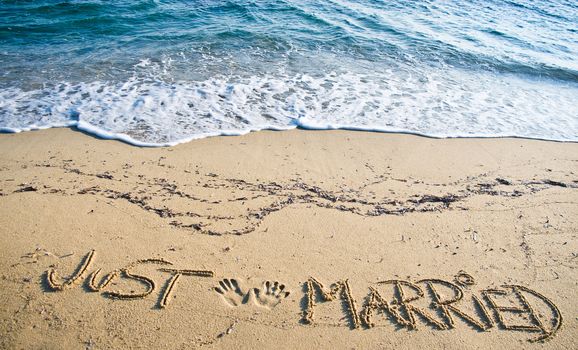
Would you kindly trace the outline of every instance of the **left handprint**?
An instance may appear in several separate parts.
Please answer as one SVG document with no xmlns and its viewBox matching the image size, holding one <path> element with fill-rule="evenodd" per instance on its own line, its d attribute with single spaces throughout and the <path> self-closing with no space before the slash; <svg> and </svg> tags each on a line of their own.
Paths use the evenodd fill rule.
<svg viewBox="0 0 578 350">
<path fill-rule="evenodd" d="M 214 288 L 215 291 L 220 294 L 223 298 L 229 305 L 234 307 L 238 306 L 247 302 L 248 296 L 249 294 L 242 291 L 237 280 L 235 279 L 224 279 L 219 282 L 219 286 Z"/>
</svg>

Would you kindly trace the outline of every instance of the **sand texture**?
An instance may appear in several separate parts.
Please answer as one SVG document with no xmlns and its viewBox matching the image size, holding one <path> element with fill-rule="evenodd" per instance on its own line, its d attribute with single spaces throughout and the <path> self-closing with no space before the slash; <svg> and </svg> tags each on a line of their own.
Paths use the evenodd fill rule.
<svg viewBox="0 0 578 350">
<path fill-rule="evenodd" d="M 578 349 L 578 144 L 516 139 L 432 139 L 408 135 L 339 131 L 263 131 L 239 137 L 215 137 L 168 148 L 139 148 L 118 142 L 101 140 L 67 128 L 0 136 L 0 349 L 255 348 L 282 349 L 410 349 L 423 348 L 456 349 Z"/>
</svg>

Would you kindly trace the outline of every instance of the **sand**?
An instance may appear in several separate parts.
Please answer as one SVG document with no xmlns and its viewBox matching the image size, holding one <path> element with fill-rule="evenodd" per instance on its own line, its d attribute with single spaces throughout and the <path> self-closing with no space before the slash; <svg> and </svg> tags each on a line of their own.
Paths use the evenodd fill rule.
<svg viewBox="0 0 578 350">
<path fill-rule="evenodd" d="M 140 148 L 114 141 L 104 141 L 67 128 L 0 136 L 0 349 L 246 348 L 404 349 L 425 348 L 480 348 L 569 349 L 578 347 L 578 144 L 516 139 L 433 139 L 408 135 L 339 131 L 264 131 L 238 137 L 214 137 L 167 148 Z"/>
</svg>

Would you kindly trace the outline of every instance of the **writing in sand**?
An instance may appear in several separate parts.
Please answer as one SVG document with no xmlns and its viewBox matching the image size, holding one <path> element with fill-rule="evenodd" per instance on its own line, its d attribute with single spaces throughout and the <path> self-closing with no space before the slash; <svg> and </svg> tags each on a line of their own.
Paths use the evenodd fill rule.
<svg viewBox="0 0 578 350">
<path fill-rule="evenodd" d="M 325 303 L 338 300 L 344 305 L 343 311 L 348 319 L 351 329 L 368 329 L 374 327 L 378 317 L 399 327 L 416 330 L 420 321 L 435 330 L 446 330 L 455 328 L 457 319 L 482 333 L 494 327 L 502 330 L 527 332 L 533 334 L 529 341 L 544 341 L 553 337 L 562 326 L 562 315 L 557 305 L 544 295 L 525 286 L 509 284 L 494 288 L 479 289 L 476 294 L 472 289 L 476 283 L 474 277 L 461 270 L 452 281 L 434 278 L 429 278 L 413 281 L 396 279 L 379 281 L 369 286 L 362 305 L 352 296 L 352 287 L 348 279 L 338 281 L 327 287 L 315 277 L 309 277 L 303 285 L 303 306 L 301 323 L 305 325 L 315 325 L 315 311 Z M 150 277 L 132 272 L 135 266 L 146 264 L 158 265 L 157 270 L 169 274 L 159 299 L 159 309 L 165 309 L 176 292 L 177 281 L 184 277 L 215 278 L 215 273 L 209 270 L 175 269 L 170 261 L 162 258 L 153 258 L 137 260 L 122 268 L 116 269 L 101 277 L 101 269 L 97 268 L 88 274 L 95 256 L 95 250 L 85 255 L 74 272 L 68 278 L 61 278 L 53 267 L 45 275 L 48 287 L 55 291 L 63 291 L 85 280 L 87 289 L 94 292 L 100 292 L 107 297 L 124 300 L 145 298 L 158 289 L 155 281 Z M 242 289 L 236 278 L 223 278 L 213 289 L 228 305 L 235 307 L 246 303 L 252 296 L 258 305 L 273 309 L 291 294 L 286 285 L 275 281 L 267 281 L 259 288 Z M 142 283 L 142 290 L 126 292 L 108 289 L 115 279 L 129 279 Z M 465 298 L 465 290 L 471 295 L 470 301 Z M 475 311 L 466 311 L 466 306 Z"/>
</svg>

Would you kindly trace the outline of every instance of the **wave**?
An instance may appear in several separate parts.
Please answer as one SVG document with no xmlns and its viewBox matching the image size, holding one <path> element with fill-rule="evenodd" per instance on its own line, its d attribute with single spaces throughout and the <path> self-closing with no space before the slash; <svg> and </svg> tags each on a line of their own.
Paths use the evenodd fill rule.
<svg viewBox="0 0 578 350">
<path fill-rule="evenodd" d="M 0 89 L 0 124 L 4 131 L 22 131 L 40 128 L 70 126 L 107 138 L 115 138 L 140 146 L 165 146 L 208 136 L 243 134 L 251 131 L 267 129 L 283 130 L 297 127 L 320 129 L 348 129 L 412 133 L 436 137 L 483 137 L 510 136 L 578 142 L 578 107 L 575 102 L 578 95 L 578 86 L 555 84 L 547 80 L 530 81 L 513 76 L 453 70 L 421 72 L 387 71 L 366 75 L 350 73 L 332 73 L 320 76 L 305 75 L 232 77 L 218 76 L 199 82 L 182 81 L 170 83 L 135 77 L 122 82 L 63 83 L 26 91 L 16 88 Z M 145 60 L 141 65 L 146 66 L 154 64 Z"/>
</svg>

